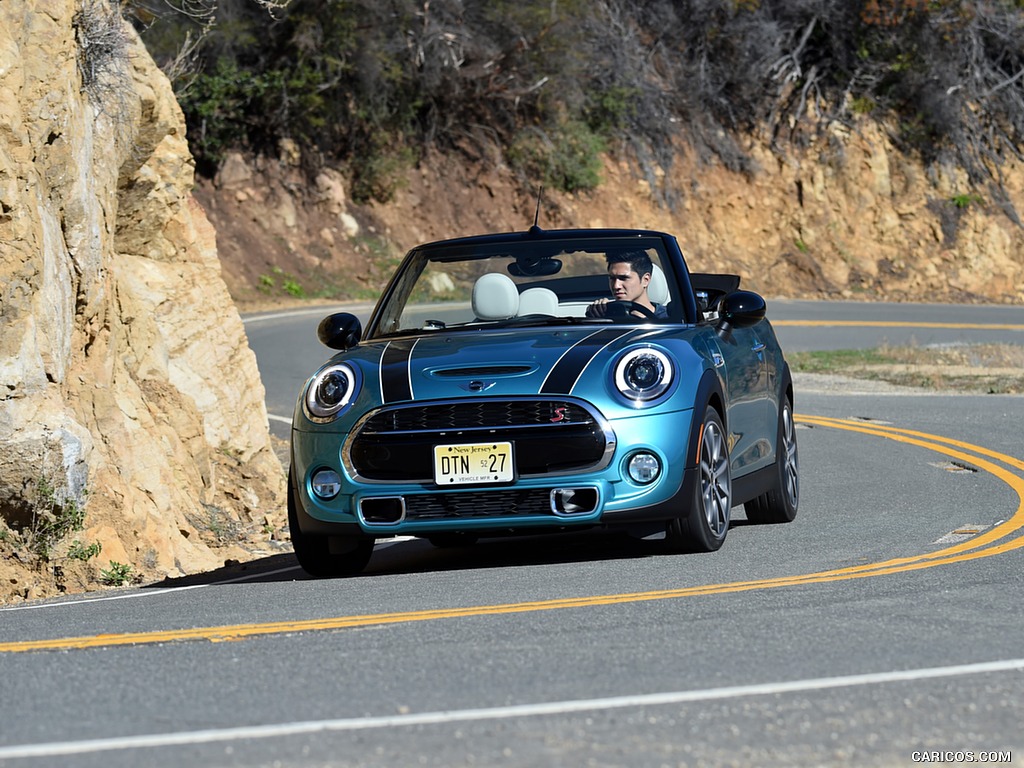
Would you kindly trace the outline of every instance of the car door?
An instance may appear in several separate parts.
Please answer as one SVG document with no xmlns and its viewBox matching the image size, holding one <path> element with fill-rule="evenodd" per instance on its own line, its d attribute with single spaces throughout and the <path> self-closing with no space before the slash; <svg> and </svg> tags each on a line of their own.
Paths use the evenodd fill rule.
<svg viewBox="0 0 1024 768">
<path fill-rule="evenodd" d="M 726 421 L 731 462 L 734 474 L 740 476 L 766 465 L 772 460 L 772 405 L 767 382 L 768 375 L 765 354 L 766 345 L 756 326 L 750 328 L 719 329 L 711 341 L 714 364 L 722 379 L 728 400 Z"/>
</svg>

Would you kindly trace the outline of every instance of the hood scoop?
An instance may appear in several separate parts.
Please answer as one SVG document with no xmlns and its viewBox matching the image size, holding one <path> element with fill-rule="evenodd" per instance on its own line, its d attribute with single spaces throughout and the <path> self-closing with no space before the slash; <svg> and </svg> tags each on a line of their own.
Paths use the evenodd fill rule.
<svg viewBox="0 0 1024 768">
<path fill-rule="evenodd" d="M 532 372 L 536 366 L 526 365 L 492 365 L 488 366 L 478 366 L 438 369 L 432 370 L 432 376 L 443 378 L 470 378 L 487 377 L 518 376 Z"/>
</svg>

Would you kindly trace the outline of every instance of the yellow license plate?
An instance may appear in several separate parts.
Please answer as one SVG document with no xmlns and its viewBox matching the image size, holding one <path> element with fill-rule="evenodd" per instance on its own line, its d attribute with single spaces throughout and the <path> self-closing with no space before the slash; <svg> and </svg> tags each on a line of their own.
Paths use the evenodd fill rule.
<svg viewBox="0 0 1024 768">
<path fill-rule="evenodd" d="M 441 485 L 511 482 L 514 478 L 512 460 L 512 444 L 508 442 L 493 442 L 491 443 L 439 445 L 434 447 L 434 470 L 435 482 Z"/>
</svg>

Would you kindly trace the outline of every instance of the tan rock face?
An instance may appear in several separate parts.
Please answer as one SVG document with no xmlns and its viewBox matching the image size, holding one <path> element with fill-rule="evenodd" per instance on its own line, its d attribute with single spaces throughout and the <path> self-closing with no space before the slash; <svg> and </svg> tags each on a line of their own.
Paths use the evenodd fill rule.
<svg viewBox="0 0 1024 768">
<path fill-rule="evenodd" d="M 901 153 L 879 126 L 866 120 L 853 128 L 840 127 L 811 139 L 804 149 L 788 146 L 784 157 L 773 151 L 767 138 L 747 137 L 755 173 L 735 173 L 684 148 L 675 157 L 672 167 L 644 178 L 633 163 L 607 157 L 599 188 L 578 195 L 545 190 L 539 213 L 541 227 L 643 227 L 676 233 L 693 271 L 738 273 L 746 286 L 769 297 L 1024 304 L 1024 234 L 993 189 L 974 190 L 961 175 Z M 327 169 L 311 182 L 296 171 L 287 152 L 279 158 L 229 156 L 215 180 L 200 180 L 196 193 L 216 224 L 222 271 L 237 305 L 253 309 L 288 300 L 279 275 L 289 276 L 311 296 L 374 297 L 390 277 L 393 262 L 413 246 L 429 240 L 499 231 L 522 231 L 533 223 L 538 198 L 514 171 L 503 164 L 433 151 L 406 172 L 389 203 L 360 204 L 345 197 L 342 176 Z M 1000 168 L 1007 198 L 1018 217 L 1024 217 L 1024 164 L 1016 161 Z"/>
<path fill-rule="evenodd" d="M 747 177 L 680 153 L 667 178 L 680 194 L 672 210 L 654 199 L 646 182 L 638 184 L 635 170 L 623 164 L 606 163 L 601 187 L 590 194 L 566 195 L 546 190 L 540 218 L 542 227 L 644 227 L 676 233 L 692 270 L 741 274 L 744 286 L 772 297 L 954 302 L 971 301 L 1024 304 L 1024 229 L 1012 222 L 989 189 L 974 197 L 965 180 L 927 168 L 900 153 L 877 126 L 864 124 L 782 159 L 756 143 L 750 148 L 759 171 Z M 494 231 L 523 230 L 532 223 L 536 201 L 517 192 L 514 184 L 499 185 L 500 173 L 466 168 L 451 157 L 429 156 L 389 203 L 370 207 L 378 231 L 401 252 L 424 240 Z M 1024 165 L 1017 163 L 1002 168 L 1008 197 L 1019 216 L 1024 217 Z M 243 261 L 233 256 L 224 263 L 231 285 Z M 231 231 L 231 221 L 221 212 L 217 232 Z M 334 258 L 345 252 L 346 241 L 339 239 Z"/>
<path fill-rule="evenodd" d="M 113 561 L 130 564 L 135 573 L 151 578 L 216 566 L 242 551 L 209 534 L 216 514 L 218 530 L 251 531 L 283 517 L 283 472 L 270 445 L 262 384 L 240 320 L 221 277 L 213 229 L 192 197 L 193 167 L 184 134 L 184 122 L 169 85 L 127 25 L 123 57 L 111 62 L 104 88 L 83 90 L 75 28 L 76 3 L 66 0 L 22 0 L 0 3 L 0 544 L 15 552 L 2 568 L 28 560 L 20 550 L 39 511 L 41 483 L 57 510 L 86 509 L 84 528 L 76 537 L 103 545 L 92 566 L 95 571 Z M 54 585 L 33 586 L 31 568 L 0 573 L 0 599 L 44 593 Z"/>
</svg>

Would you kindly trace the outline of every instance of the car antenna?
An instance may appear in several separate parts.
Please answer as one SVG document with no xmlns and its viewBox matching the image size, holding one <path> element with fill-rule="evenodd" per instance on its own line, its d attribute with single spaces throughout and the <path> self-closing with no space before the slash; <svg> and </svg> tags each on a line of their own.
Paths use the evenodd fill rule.
<svg viewBox="0 0 1024 768">
<path fill-rule="evenodd" d="M 530 229 L 530 234 L 536 234 L 542 231 L 538 224 L 539 220 L 539 215 L 544 188 L 541 184 L 538 188 L 535 216 L 533 225 Z"/>
</svg>

